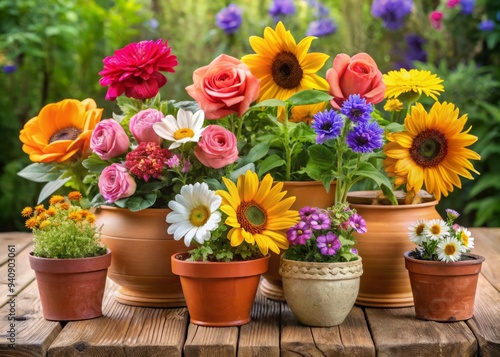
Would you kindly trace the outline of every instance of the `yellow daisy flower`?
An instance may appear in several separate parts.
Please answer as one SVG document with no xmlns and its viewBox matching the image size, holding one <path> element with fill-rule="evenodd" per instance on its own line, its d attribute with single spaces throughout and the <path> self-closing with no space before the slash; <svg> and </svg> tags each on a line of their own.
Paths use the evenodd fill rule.
<svg viewBox="0 0 500 357">
<path fill-rule="evenodd" d="M 395 187 L 405 184 L 409 192 L 418 193 L 425 185 L 425 189 L 439 200 L 442 193 L 445 197 L 453 190 L 453 186 L 461 188 L 459 175 L 470 179 L 474 179 L 469 171 L 477 172 L 469 160 L 479 160 L 481 156 L 466 147 L 477 141 L 477 137 L 467 133 L 471 130 L 463 131 L 467 118 L 466 114 L 458 118 L 459 110 L 452 103 L 442 102 L 444 103 L 435 102 L 428 114 L 420 103 L 416 103 L 411 109 L 411 114 L 407 115 L 404 123 L 406 131 L 387 134 L 388 143 L 384 147 L 384 153 L 388 156 L 384 161 L 385 169 L 389 176 L 395 176 Z"/>
<path fill-rule="evenodd" d="M 398 112 L 402 110 L 403 108 L 403 104 L 400 100 L 396 99 L 388 99 L 383 108 L 385 110 L 389 112 L 395 111 Z"/>
<path fill-rule="evenodd" d="M 29 217 L 33 214 L 33 210 L 32 207 L 26 207 L 22 210 L 21 215 L 24 217 Z"/>
<path fill-rule="evenodd" d="M 261 87 L 258 102 L 273 98 L 285 100 L 297 92 L 308 89 L 314 89 L 328 91 L 330 86 L 325 79 L 316 74 L 324 65 L 329 56 L 323 53 L 308 53 L 311 43 L 317 37 L 307 36 L 297 44 L 292 34 L 285 27 L 282 22 L 278 22 L 275 30 L 269 27 L 265 28 L 263 38 L 256 36 L 251 36 L 249 40 L 251 48 L 257 53 L 243 56 L 240 60 L 249 67 L 253 75 L 260 79 Z M 280 107 L 279 115 L 284 110 Z"/>
<path fill-rule="evenodd" d="M 402 101 L 409 102 L 411 103 L 417 101 L 423 93 L 437 101 L 436 95 L 438 95 L 445 90 L 441 83 L 444 81 L 429 71 L 413 69 L 407 70 L 402 68 L 398 71 L 390 71 L 386 74 L 383 75 L 383 81 L 386 86 L 385 98 L 396 98 Z"/>
<path fill-rule="evenodd" d="M 260 183 L 256 173 L 248 171 L 239 177 L 236 185 L 229 179 L 223 178 L 227 191 L 219 189 L 216 193 L 222 197 L 221 211 L 228 215 L 225 224 L 232 227 L 227 234 L 232 246 L 239 246 L 244 240 L 251 244 L 257 244 L 262 254 L 267 255 L 269 250 L 278 254 L 280 250 L 288 248 L 288 242 L 285 231 L 299 221 L 298 211 L 289 209 L 295 200 L 295 197 L 284 198 L 286 191 L 282 191 L 283 185 L 282 181 L 273 185 L 273 178 L 268 173 Z"/>
</svg>

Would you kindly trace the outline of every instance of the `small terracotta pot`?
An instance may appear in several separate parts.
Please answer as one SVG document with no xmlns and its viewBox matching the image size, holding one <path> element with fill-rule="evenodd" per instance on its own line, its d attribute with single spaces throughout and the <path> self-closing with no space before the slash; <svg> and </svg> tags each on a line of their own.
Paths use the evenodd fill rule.
<svg viewBox="0 0 500 357">
<path fill-rule="evenodd" d="M 71 259 L 51 259 L 35 257 L 31 252 L 29 258 L 30 266 L 35 272 L 42 307 L 43 317 L 48 320 L 59 321 L 69 321 L 90 319 L 102 316 L 102 302 L 105 289 L 107 270 L 111 262 L 111 252 L 108 248 L 107 254 L 95 257 Z"/>
<path fill-rule="evenodd" d="M 282 257 L 279 271 L 282 276 L 284 293 L 288 305 L 299 322 L 305 325 L 323 327 L 340 325 L 348 315 L 354 304 L 359 291 L 360 277 L 363 273 L 361 257 L 357 261 L 327 263 L 294 261 Z"/>
<path fill-rule="evenodd" d="M 473 254 L 463 254 L 468 259 L 455 262 L 428 261 L 411 258 L 409 251 L 404 254 L 406 268 L 408 269 L 414 301 L 416 317 L 424 320 L 443 321 L 460 321 L 473 318 L 475 297 L 478 279 L 484 257 Z"/>
<path fill-rule="evenodd" d="M 257 290 L 259 285 L 260 277 L 268 268 L 269 256 L 253 260 L 229 262 L 210 262 L 188 261 L 189 253 L 178 253 L 171 256 L 172 273 L 179 275 L 189 314 L 191 323 L 206 326 L 238 326 L 250 322 L 250 315 Z"/>
</svg>

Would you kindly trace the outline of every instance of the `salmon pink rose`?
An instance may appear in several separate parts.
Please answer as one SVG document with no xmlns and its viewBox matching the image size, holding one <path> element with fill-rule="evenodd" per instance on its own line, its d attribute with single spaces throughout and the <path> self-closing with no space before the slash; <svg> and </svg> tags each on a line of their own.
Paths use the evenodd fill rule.
<svg viewBox="0 0 500 357">
<path fill-rule="evenodd" d="M 127 152 L 129 147 L 130 142 L 128 136 L 118 122 L 112 119 L 106 119 L 97 124 L 92 134 L 90 144 L 91 149 L 103 160 L 108 160 L 119 156 Z"/>
<path fill-rule="evenodd" d="M 237 140 L 235 135 L 230 131 L 218 125 L 208 125 L 204 131 L 198 145 L 195 149 L 194 154 L 203 165 L 213 168 L 218 169 L 228 165 L 236 161 L 238 157 Z"/>
<path fill-rule="evenodd" d="M 219 119 L 230 114 L 237 113 L 240 117 L 247 110 L 252 102 L 257 99 L 260 89 L 260 81 L 251 72 L 247 65 L 235 58 L 224 54 L 216 58 L 208 65 L 195 70 L 193 74 L 193 84 L 185 88 L 189 95 L 196 101 L 204 112 L 207 119 Z"/>
<path fill-rule="evenodd" d="M 136 183 L 133 177 L 129 173 L 126 167 L 118 163 L 114 163 L 103 170 L 99 179 L 98 185 L 101 195 L 103 196 L 107 203 L 112 203 L 120 199 L 132 196 L 136 190 Z"/>
<path fill-rule="evenodd" d="M 328 70 L 326 74 L 326 79 L 330 85 L 330 89 L 329 93 L 334 97 L 330 102 L 333 108 L 340 109 L 344 101 L 352 94 L 358 94 L 369 103 L 376 104 L 380 102 L 384 99 L 385 91 L 386 87 L 382 79 L 382 74 L 372 57 L 366 53 L 359 53 L 351 57 L 346 54 L 340 54 L 336 56 L 333 63 L 333 67 Z"/>
<path fill-rule="evenodd" d="M 154 109 L 147 109 L 141 111 L 133 116 L 130 120 L 129 124 L 129 128 L 138 143 L 145 142 L 154 142 L 160 144 L 163 139 L 157 135 L 153 128 L 153 124 L 160 122 L 165 117 L 161 111 Z"/>
</svg>

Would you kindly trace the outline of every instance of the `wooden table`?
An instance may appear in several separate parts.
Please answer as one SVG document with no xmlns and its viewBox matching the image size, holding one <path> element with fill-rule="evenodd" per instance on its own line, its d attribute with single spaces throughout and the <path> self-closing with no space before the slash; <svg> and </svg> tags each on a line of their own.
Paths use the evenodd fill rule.
<svg viewBox="0 0 500 357">
<path fill-rule="evenodd" d="M 109 279 L 104 304 L 104 316 L 96 319 L 63 324 L 43 320 L 34 273 L 29 267 L 28 254 L 31 248 L 31 235 L 27 233 L 0 233 L 0 356 L 217 356 L 433 356 L 500 356 L 500 229 L 477 228 L 472 230 L 476 245 L 474 252 L 487 257 L 483 267 L 476 296 L 475 317 L 465 322 L 443 323 L 424 321 L 415 318 L 413 308 L 401 308 L 391 309 L 354 307 L 345 322 L 340 326 L 329 328 L 311 328 L 300 325 L 284 302 L 271 301 L 258 293 L 252 314 L 252 322 L 241 327 L 211 328 L 189 324 L 187 308 L 139 308 L 118 304 L 113 297 L 116 287 Z M 8 296 L 8 245 L 15 245 L 15 297 Z M 9 346 L 12 335 L 15 339 L 15 349 Z M 10 323 L 16 324 L 11 333 Z"/>
</svg>

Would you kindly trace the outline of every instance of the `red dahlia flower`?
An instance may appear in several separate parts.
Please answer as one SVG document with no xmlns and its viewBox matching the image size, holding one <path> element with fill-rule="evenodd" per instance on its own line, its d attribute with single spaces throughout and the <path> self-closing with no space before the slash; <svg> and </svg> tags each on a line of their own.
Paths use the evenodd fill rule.
<svg viewBox="0 0 500 357">
<path fill-rule="evenodd" d="M 126 155 L 126 160 L 125 165 L 133 175 L 147 182 L 152 177 L 157 179 L 161 177 L 163 169 L 167 164 L 168 159 L 172 156 L 171 152 L 167 149 L 162 147 L 156 142 L 143 142 L 135 149 Z"/>
<path fill-rule="evenodd" d="M 104 69 L 98 74 L 102 76 L 99 83 L 103 86 L 109 86 L 105 99 L 113 101 L 124 92 L 126 96 L 137 99 L 142 100 L 154 97 L 162 86 L 166 84 L 167 80 L 165 76 L 159 71 L 171 72 L 175 72 L 173 68 L 178 64 L 176 56 L 171 54 L 171 48 L 167 46 L 168 40 L 164 44 L 160 38 L 158 41 L 143 41 L 129 44 L 123 48 L 115 51 L 113 56 L 106 57 L 103 61 L 104 65 Z"/>
</svg>

